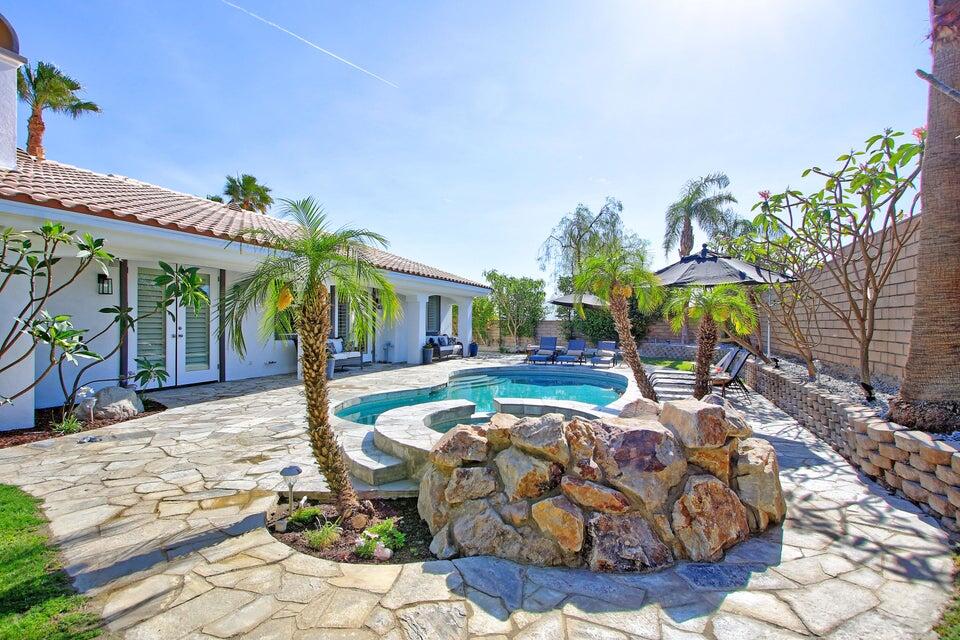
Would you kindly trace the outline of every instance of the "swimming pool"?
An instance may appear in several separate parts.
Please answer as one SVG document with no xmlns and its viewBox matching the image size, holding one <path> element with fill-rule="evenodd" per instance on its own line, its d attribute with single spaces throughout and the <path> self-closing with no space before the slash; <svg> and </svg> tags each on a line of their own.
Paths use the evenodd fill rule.
<svg viewBox="0 0 960 640">
<path fill-rule="evenodd" d="M 474 402 L 478 413 L 495 411 L 494 398 L 527 398 L 576 401 L 598 406 L 609 404 L 621 396 L 627 387 L 626 377 L 613 373 L 569 368 L 557 369 L 544 367 L 524 366 L 465 370 L 452 373 L 447 384 L 432 388 L 370 395 L 336 410 L 335 415 L 340 418 L 365 425 L 373 425 L 382 413 L 395 408 L 444 400 L 462 399 Z"/>
</svg>

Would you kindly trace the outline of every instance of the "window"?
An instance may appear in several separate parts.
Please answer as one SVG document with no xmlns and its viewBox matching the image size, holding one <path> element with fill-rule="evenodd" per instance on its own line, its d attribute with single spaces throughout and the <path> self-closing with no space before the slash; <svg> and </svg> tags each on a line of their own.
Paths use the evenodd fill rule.
<svg viewBox="0 0 960 640">
<path fill-rule="evenodd" d="M 204 305 L 199 311 L 190 308 L 186 309 L 184 318 L 185 334 L 184 348 L 185 352 L 185 367 L 187 371 L 198 371 L 210 369 L 210 305 Z M 201 273 L 203 291 L 209 296 L 210 288 L 210 275 Z"/>
<path fill-rule="evenodd" d="M 426 334 L 434 336 L 440 334 L 440 295 L 435 295 L 428 298 L 426 310 Z"/>
<path fill-rule="evenodd" d="M 337 297 L 337 319 L 336 332 L 337 336 L 348 340 L 350 337 L 349 333 L 350 329 L 349 316 L 349 307 L 346 301 L 340 296 Z"/>
<path fill-rule="evenodd" d="M 166 354 L 165 325 L 166 311 L 155 312 L 157 305 L 163 298 L 163 289 L 155 284 L 154 279 L 162 274 L 160 270 L 140 268 L 137 273 L 137 316 L 141 318 L 136 324 L 137 358 L 147 358 L 152 363 L 163 365 L 166 363 Z M 151 312 L 155 313 L 146 317 L 142 316 Z"/>
</svg>

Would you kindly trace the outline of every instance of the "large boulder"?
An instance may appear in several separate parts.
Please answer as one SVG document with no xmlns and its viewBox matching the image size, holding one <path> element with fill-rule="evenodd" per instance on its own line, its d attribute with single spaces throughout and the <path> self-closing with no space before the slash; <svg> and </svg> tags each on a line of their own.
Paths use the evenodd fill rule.
<svg viewBox="0 0 960 640">
<path fill-rule="evenodd" d="M 593 425 L 597 440 L 595 456 L 599 465 L 606 475 L 607 482 L 623 492 L 631 499 L 639 502 L 649 513 L 663 509 L 671 489 L 682 481 L 687 465 L 682 450 L 673 433 L 656 422 L 648 421 L 626 421 L 616 424 L 610 421 L 599 421 Z"/>
<path fill-rule="evenodd" d="M 447 471 L 460 466 L 465 462 L 482 462 L 486 460 L 490 445 L 484 434 L 484 430 L 474 425 L 458 425 L 446 433 L 434 446 L 429 455 L 429 460 L 435 465 Z"/>
<path fill-rule="evenodd" d="M 565 435 L 563 416 L 555 413 L 537 417 L 527 417 L 522 419 L 513 426 L 510 432 L 510 439 L 513 445 L 523 451 L 564 465 L 569 461 L 570 455 L 569 448 Z"/>
<path fill-rule="evenodd" d="M 581 549 L 584 537 L 584 522 L 583 515 L 580 509 L 563 496 L 557 496 L 533 503 L 531 513 L 533 519 L 544 533 L 556 541 L 560 548 L 569 552 L 576 552 Z"/>
<path fill-rule="evenodd" d="M 595 513 L 589 517 L 587 526 L 590 548 L 587 556 L 588 566 L 595 571 L 634 571 L 665 566 L 673 563 L 673 556 L 670 550 L 659 538 L 645 519 L 638 513 L 619 515 Z"/>
<path fill-rule="evenodd" d="M 741 501 L 746 505 L 749 524 L 751 531 L 762 531 L 771 523 L 780 523 L 785 515 L 786 507 L 779 478 L 779 468 L 775 450 L 769 442 L 756 438 L 750 438 L 740 442 L 738 449 L 739 456 L 736 468 L 736 477 L 737 493 Z"/>
<path fill-rule="evenodd" d="M 494 461 L 508 498 L 512 500 L 527 498 L 536 498 L 551 490 L 558 485 L 563 471 L 561 465 L 528 455 L 524 453 L 515 447 L 511 447 L 495 455 Z"/>
<path fill-rule="evenodd" d="M 144 411 L 144 407 L 137 393 L 133 389 L 116 386 L 101 389 L 94 395 L 92 405 L 92 414 L 94 419 L 99 420 L 119 421 L 132 418 Z M 90 415 L 89 404 L 76 413 L 83 420 L 88 419 Z"/>
<path fill-rule="evenodd" d="M 561 480 L 561 490 L 565 496 L 575 503 L 586 508 L 606 513 L 620 513 L 626 511 L 630 508 L 630 503 L 626 496 L 621 492 L 596 483 L 568 476 L 564 476 Z"/>
<path fill-rule="evenodd" d="M 453 470 L 445 491 L 445 498 L 448 503 L 454 504 L 469 500 L 488 496 L 496 490 L 496 477 L 494 471 L 485 467 L 460 467 Z"/>
<path fill-rule="evenodd" d="M 745 508 L 735 493 L 714 476 L 704 474 L 689 477 L 682 493 L 673 506 L 672 525 L 674 533 L 682 544 L 689 558 L 695 561 L 715 561 L 721 558 L 724 550 L 747 538 L 750 532 Z"/>
<path fill-rule="evenodd" d="M 659 419 L 662 424 L 673 432 L 685 447 L 705 448 L 722 446 L 726 441 L 728 433 L 723 408 L 691 398 L 669 401 L 664 403 Z"/>
<path fill-rule="evenodd" d="M 446 500 L 445 493 L 448 482 L 448 478 L 437 467 L 429 466 L 421 479 L 417 503 L 419 515 L 427 524 L 432 534 L 436 534 L 448 521 L 449 506 Z"/>
</svg>

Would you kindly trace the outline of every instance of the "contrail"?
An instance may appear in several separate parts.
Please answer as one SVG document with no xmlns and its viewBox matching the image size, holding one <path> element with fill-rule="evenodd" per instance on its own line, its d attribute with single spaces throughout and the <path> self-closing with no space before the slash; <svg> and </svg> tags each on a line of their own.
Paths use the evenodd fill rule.
<svg viewBox="0 0 960 640">
<path fill-rule="evenodd" d="M 285 28 L 227 0 L 221 0 L 221 2 L 254 18 L 295 38 L 315 49 L 349 66 L 394 88 L 399 88 L 399 86 L 353 63 Z"/>
</svg>

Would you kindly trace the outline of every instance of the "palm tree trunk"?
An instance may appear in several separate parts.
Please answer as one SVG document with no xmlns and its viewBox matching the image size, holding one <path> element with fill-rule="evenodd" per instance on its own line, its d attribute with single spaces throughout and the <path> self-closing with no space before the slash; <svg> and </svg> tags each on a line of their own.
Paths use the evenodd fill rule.
<svg viewBox="0 0 960 640">
<path fill-rule="evenodd" d="M 28 120 L 28 128 L 27 153 L 41 160 L 44 159 L 44 151 L 42 143 L 45 127 L 42 116 L 42 110 L 39 108 L 34 108 Z"/>
<path fill-rule="evenodd" d="M 682 258 L 688 256 L 692 252 L 694 244 L 694 233 L 691 218 L 685 217 L 683 221 L 683 226 L 680 239 L 679 248 L 680 257 Z"/>
<path fill-rule="evenodd" d="M 960 106 L 931 86 L 928 103 L 928 129 L 921 176 L 922 218 L 917 255 L 917 274 L 914 313 L 910 347 L 898 396 L 891 403 L 890 418 L 900 424 L 930 432 L 951 432 L 960 428 L 960 276 L 960 169 Z M 933 74 L 951 87 L 960 87 L 960 16 L 956 11 L 956 3 L 948 0 L 931 0 Z"/>
<path fill-rule="evenodd" d="M 710 392 L 710 371 L 717 342 L 718 336 L 717 326 L 713 319 L 705 314 L 699 324 L 699 330 L 693 396 L 699 400 Z"/>
<path fill-rule="evenodd" d="M 640 359 L 636 343 L 631 330 L 631 324 L 629 316 L 629 307 L 627 299 L 618 295 L 611 295 L 610 308 L 619 340 L 624 359 L 632 371 L 637 385 L 642 395 L 654 401 L 659 401 L 656 392 L 645 372 L 642 361 Z"/>
<path fill-rule="evenodd" d="M 336 500 L 339 512 L 345 523 L 349 523 L 350 519 L 360 508 L 359 498 L 352 486 L 347 471 L 342 448 L 337 440 L 329 420 L 329 404 L 326 375 L 328 354 L 326 340 L 330 330 L 330 304 L 329 295 L 325 287 L 320 286 L 314 296 L 308 293 L 298 316 L 298 333 L 302 351 L 302 368 L 307 410 L 308 433 L 312 451 L 319 468 Z"/>
</svg>

